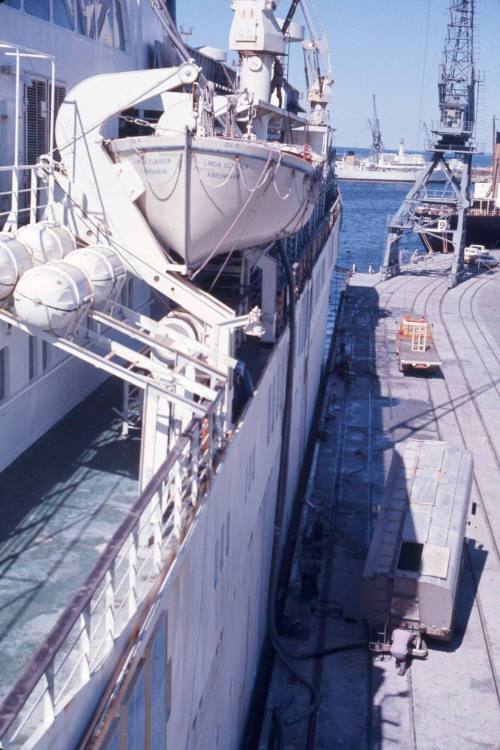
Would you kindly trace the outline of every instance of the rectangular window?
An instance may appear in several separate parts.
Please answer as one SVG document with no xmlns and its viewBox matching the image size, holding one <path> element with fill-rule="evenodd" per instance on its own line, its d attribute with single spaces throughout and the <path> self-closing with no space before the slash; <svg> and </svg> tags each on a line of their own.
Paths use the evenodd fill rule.
<svg viewBox="0 0 500 750">
<path fill-rule="evenodd" d="M 170 658 L 167 663 L 166 688 L 166 716 L 167 722 L 170 716 L 172 704 L 172 661 Z"/>
<path fill-rule="evenodd" d="M 218 582 L 219 570 L 219 539 L 217 539 L 216 542 L 215 546 L 214 563 L 214 587 L 216 587 Z"/>
<path fill-rule="evenodd" d="M 42 371 L 45 371 L 47 369 L 49 362 L 49 351 L 48 344 L 46 341 L 42 341 Z"/>
<path fill-rule="evenodd" d="M 246 490 L 247 496 L 249 495 L 252 485 L 251 463 L 250 457 L 247 461 L 246 480 Z"/>
<path fill-rule="evenodd" d="M 131 277 L 128 282 L 127 303 L 128 308 L 133 308 L 134 302 L 134 279 L 135 278 Z"/>
<path fill-rule="evenodd" d="M 6 397 L 7 393 L 7 376 L 8 356 L 8 352 L 7 347 L 3 347 L 0 351 L 0 401 Z"/>
<path fill-rule="evenodd" d="M 403 542 L 402 541 L 397 566 L 398 570 L 404 570 L 414 572 L 418 572 L 420 569 L 421 562 L 424 545 L 419 543 L 409 542 Z"/>
<path fill-rule="evenodd" d="M 74 30 L 75 24 L 73 0 L 52 0 L 53 6 L 53 22 L 57 25 L 67 29 Z"/>
<path fill-rule="evenodd" d="M 230 511 L 228 511 L 226 519 L 226 538 L 225 551 L 226 557 L 229 553 L 230 549 Z"/>
<path fill-rule="evenodd" d="M 24 8 L 27 13 L 43 20 L 50 21 L 50 4 L 49 0 L 24 0 Z"/>
<path fill-rule="evenodd" d="M 125 51 L 125 37 L 123 15 L 121 0 L 113 0 L 114 12 L 114 47 Z"/>
<path fill-rule="evenodd" d="M 113 0 L 95 0 L 95 12 L 97 36 L 99 41 L 109 46 L 113 47 Z"/>
<path fill-rule="evenodd" d="M 76 0 L 76 29 L 78 33 L 91 38 L 95 38 L 95 15 L 94 0 Z"/>
<path fill-rule="evenodd" d="M 267 437 L 266 441 L 268 445 L 269 444 L 271 433 L 271 427 L 272 413 L 271 408 L 272 400 L 271 385 L 268 390 L 267 419 Z"/>
<path fill-rule="evenodd" d="M 30 335 L 28 338 L 28 345 L 29 367 L 29 381 L 33 380 L 36 374 L 36 365 L 37 343 L 37 339 Z"/>
<path fill-rule="evenodd" d="M 220 542 L 220 554 L 219 567 L 219 571 L 222 572 L 224 560 L 224 545 L 225 531 L 224 524 L 223 524 L 221 529 Z"/>
</svg>

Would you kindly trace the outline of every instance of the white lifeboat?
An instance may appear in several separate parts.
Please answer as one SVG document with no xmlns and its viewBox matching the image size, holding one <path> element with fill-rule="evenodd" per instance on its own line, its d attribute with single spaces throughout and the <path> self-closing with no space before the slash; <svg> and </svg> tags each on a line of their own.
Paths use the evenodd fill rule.
<svg viewBox="0 0 500 750">
<path fill-rule="evenodd" d="M 137 205 L 160 242 L 181 257 L 189 268 L 197 268 L 205 261 L 217 255 L 264 244 L 299 230 L 310 218 L 317 195 L 322 163 L 321 159 L 313 159 L 310 152 L 290 153 L 278 144 L 217 137 L 191 137 L 188 142 L 181 136 L 147 136 L 113 140 L 109 146 L 115 162 L 129 162 L 143 183 L 144 191 L 136 198 Z"/>
</svg>

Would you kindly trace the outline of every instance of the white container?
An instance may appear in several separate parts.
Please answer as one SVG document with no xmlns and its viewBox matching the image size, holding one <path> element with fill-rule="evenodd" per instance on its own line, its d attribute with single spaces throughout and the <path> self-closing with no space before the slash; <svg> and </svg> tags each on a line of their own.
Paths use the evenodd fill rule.
<svg viewBox="0 0 500 750">
<path fill-rule="evenodd" d="M 65 257 L 65 262 L 70 264 L 83 271 L 87 276 L 92 287 L 95 303 L 116 299 L 126 279 L 126 271 L 118 255 L 110 247 L 95 245 L 74 250 Z"/>
<path fill-rule="evenodd" d="M 22 243 L 26 245 L 32 256 L 35 263 L 44 263 L 54 260 L 62 260 L 67 254 L 75 249 L 76 245 L 74 237 L 70 231 L 61 225 L 49 222 L 37 222 L 39 223 L 27 225 L 19 229 L 16 236 Z"/>
<path fill-rule="evenodd" d="M 61 261 L 54 261 L 41 266 L 36 266 L 26 272 L 19 281 L 14 291 L 14 305 L 16 313 L 22 321 L 58 336 L 64 336 L 76 325 L 80 317 L 93 301 L 91 285 L 85 273 L 76 267 Z"/>
<path fill-rule="evenodd" d="M 0 233 L 0 302 L 9 298 L 22 275 L 33 266 L 32 259 L 26 247 L 12 235 L 5 233 Z"/>
</svg>

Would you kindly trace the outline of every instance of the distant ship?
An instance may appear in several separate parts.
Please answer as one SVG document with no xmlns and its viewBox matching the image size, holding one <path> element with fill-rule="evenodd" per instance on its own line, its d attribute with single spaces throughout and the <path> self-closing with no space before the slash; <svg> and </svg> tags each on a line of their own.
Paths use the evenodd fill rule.
<svg viewBox="0 0 500 750">
<path fill-rule="evenodd" d="M 373 120 L 368 120 L 372 133 L 372 145 L 370 154 L 365 157 L 358 157 L 352 149 L 336 160 L 336 173 L 339 180 L 385 181 L 394 182 L 414 182 L 417 176 L 428 164 L 425 158 L 419 153 L 406 153 L 404 149 L 404 139 L 401 139 L 397 153 L 383 151 L 383 144 L 379 120 L 377 112 L 375 95 L 373 95 Z M 444 174 L 439 170 L 433 177 L 433 181 L 445 181 Z"/>
</svg>

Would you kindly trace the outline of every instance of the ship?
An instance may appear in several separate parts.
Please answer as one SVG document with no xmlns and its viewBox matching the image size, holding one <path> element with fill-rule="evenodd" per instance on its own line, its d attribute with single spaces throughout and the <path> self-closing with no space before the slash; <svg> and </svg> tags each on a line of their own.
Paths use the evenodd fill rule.
<svg viewBox="0 0 500 750">
<path fill-rule="evenodd" d="M 332 133 L 327 110 L 333 81 L 326 37 L 306 11 L 307 37 L 292 2 L 283 21 L 270 0 L 233 0 L 229 47 L 238 57 L 237 74 L 219 49 L 188 49 L 177 29 L 175 2 L 78 1 L 74 4 L 6 0 L 0 6 L 0 149 L 0 439 L 2 468 L 0 743 L 10 750 L 137 750 L 141 748 L 236 748 L 244 735 L 259 666 L 273 619 L 273 598 L 322 376 L 331 279 L 335 269 L 342 210 L 333 167 Z M 299 106 L 299 92 L 284 79 L 283 66 L 289 46 L 298 43 L 305 49 L 309 114 Z"/>
<path fill-rule="evenodd" d="M 466 238 L 467 244 L 478 244 L 483 245 L 487 248 L 500 248 L 500 132 L 496 130 L 496 126 L 494 122 L 493 130 L 494 134 L 493 145 L 493 167 L 474 182 L 472 193 L 471 204 L 467 211 L 466 217 Z"/>
<path fill-rule="evenodd" d="M 377 110 L 375 94 L 373 97 L 373 119 L 368 121 L 372 134 L 372 144 L 369 156 L 359 157 L 352 149 L 336 159 L 336 170 L 338 179 L 381 182 L 414 182 L 416 177 L 429 165 L 426 159 L 420 153 L 406 153 L 404 139 L 400 140 L 399 147 L 396 153 L 384 151 L 381 129 Z M 444 175 L 439 169 L 433 176 L 433 181 L 444 181 Z"/>
</svg>

